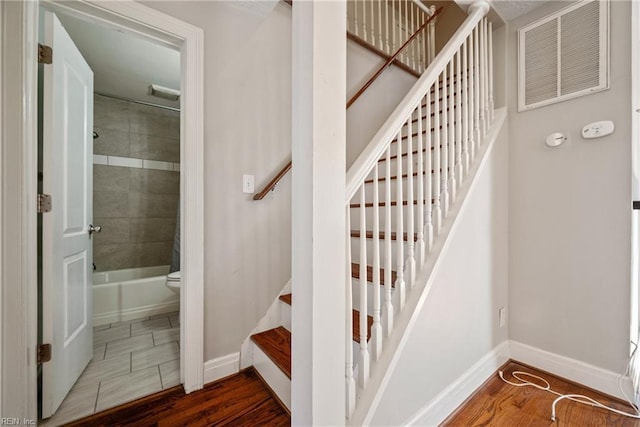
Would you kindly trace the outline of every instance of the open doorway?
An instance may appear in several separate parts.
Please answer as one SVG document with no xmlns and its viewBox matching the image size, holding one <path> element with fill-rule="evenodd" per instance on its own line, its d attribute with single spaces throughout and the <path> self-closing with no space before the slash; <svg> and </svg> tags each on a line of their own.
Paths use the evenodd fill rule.
<svg viewBox="0 0 640 427">
<path fill-rule="evenodd" d="M 63 50 L 75 51 L 75 56 L 60 68 L 61 79 L 47 78 L 47 65 L 40 65 L 41 141 L 39 148 L 39 193 L 54 193 L 55 216 L 44 212 L 39 221 L 39 248 L 42 260 L 39 264 L 39 343 L 52 343 L 52 361 L 44 364 L 39 372 L 42 418 L 49 418 L 47 425 L 58 425 L 182 383 L 180 365 L 180 271 L 181 151 L 181 61 L 179 49 L 162 45 L 108 24 L 99 25 L 58 11 L 54 13 L 43 8 L 40 13 L 40 34 L 52 33 L 52 22 L 68 37 L 71 47 L 53 46 L 57 60 L 63 57 Z M 66 243 L 68 236 L 81 241 L 82 251 L 76 242 Z M 74 114 L 82 116 L 75 125 L 70 117 Z M 89 142 L 83 143 L 85 131 L 90 131 Z M 61 225 L 50 226 L 57 214 Z M 59 152 L 64 153 L 57 162 L 50 161 Z M 79 112 L 78 105 L 84 105 L 85 110 Z M 52 147 L 55 139 L 62 145 Z"/>
</svg>

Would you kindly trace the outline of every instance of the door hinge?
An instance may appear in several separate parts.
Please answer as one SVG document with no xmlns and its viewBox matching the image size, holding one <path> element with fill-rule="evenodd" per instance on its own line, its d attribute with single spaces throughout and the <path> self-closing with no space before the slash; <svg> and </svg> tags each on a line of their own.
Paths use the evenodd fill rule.
<svg viewBox="0 0 640 427">
<path fill-rule="evenodd" d="M 51 344 L 42 344 L 38 346 L 37 355 L 37 363 L 40 364 L 48 362 L 51 360 Z"/>
<path fill-rule="evenodd" d="M 38 44 L 38 63 L 43 64 L 52 64 L 52 57 L 53 55 L 52 48 L 48 46 L 40 44 Z"/>
<path fill-rule="evenodd" d="M 48 194 L 38 194 L 37 199 L 37 213 L 47 213 L 51 211 L 51 196 Z"/>
</svg>

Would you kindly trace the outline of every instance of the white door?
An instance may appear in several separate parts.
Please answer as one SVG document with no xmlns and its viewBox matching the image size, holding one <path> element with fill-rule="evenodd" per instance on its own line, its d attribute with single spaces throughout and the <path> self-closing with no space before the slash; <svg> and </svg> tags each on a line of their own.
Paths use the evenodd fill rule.
<svg viewBox="0 0 640 427">
<path fill-rule="evenodd" d="M 51 211 L 43 214 L 42 259 L 42 323 L 43 343 L 51 343 L 52 361 L 43 364 L 42 379 L 42 416 L 47 419 L 55 412 L 92 357 L 92 247 L 89 229 L 92 219 L 93 95 L 93 73 L 55 15 L 45 11 L 44 28 L 44 44 L 53 48 L 53 63 L 43 65 L 42 109 L 43 113 L 43 192 L 52 196 Z"/>
</svg>

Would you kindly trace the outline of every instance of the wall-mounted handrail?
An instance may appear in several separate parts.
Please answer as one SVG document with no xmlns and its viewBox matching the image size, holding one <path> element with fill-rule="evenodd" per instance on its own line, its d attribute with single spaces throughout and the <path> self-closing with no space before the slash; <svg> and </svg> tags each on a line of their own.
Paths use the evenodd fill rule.
<svg viewBox="0 0 640 427">
<path fill-rule="evenodd" d="M 432 23 L 435 18 L 444 8 L 433 9 L 426 6 L 419 0 L 412 0 L 412 2 L 425 12 L 429 17 L 402 45 L 393 55 L 389 56 L 380 51 L 386 58 L 385 62 L 352 98 L 348 100 L 346 106 L 347 110 L 371 85 L 391 64 L 396 64 L 407 71 L 415 75 L 411 68 L 399 61 L 398 57 L 403 50 L 414 41 L 419 34 Z M 281 169 L 268 184 L 265 185 L 262 190 L 254 195 L 253 200 L 261 200 L 271 191 L 272 191 L 279 182 L 288 172 L 293 166 L 291 161 Z M 361 44 L 361 40 L 366 43 L 366 40 L 361 39 L 357 34 L 353 34 L 347 31 L 347 38 L 353 39 L 357 38 L 356 42 Z M 375 43 L 371 45 L 376 50 Z"/>
<path fill-rule="evenodd" d="M 436 10 L 426 21 L 425 23 L 420 26 L 418 30 L 413 33 L 410 38 L 406 40 L 402 46 L 386 61 L 356 93 L 356 94 L 349 99 L 346 105 L 347 109 L 362 95 L 379 76 L 383 73 L 385 69 L 389 67 L 402 51 L 423 31 L 442 10 L 442 7 Z"/>
</svg>

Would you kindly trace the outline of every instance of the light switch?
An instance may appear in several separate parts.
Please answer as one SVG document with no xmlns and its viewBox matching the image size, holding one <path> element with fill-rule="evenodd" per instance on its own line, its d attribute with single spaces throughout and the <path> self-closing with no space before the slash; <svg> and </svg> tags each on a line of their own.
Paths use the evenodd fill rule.
<svg viewBox="0 0 640 427">
<path fill-rule="evenodd" d="M 252 175 L 243 175 L 243 193 L 252 194 L 255 192 L 254 189 L 254 176 Z"/>
</svg>

